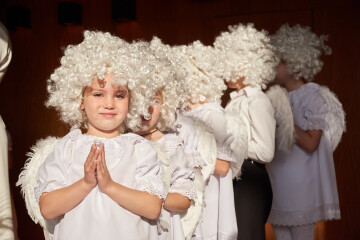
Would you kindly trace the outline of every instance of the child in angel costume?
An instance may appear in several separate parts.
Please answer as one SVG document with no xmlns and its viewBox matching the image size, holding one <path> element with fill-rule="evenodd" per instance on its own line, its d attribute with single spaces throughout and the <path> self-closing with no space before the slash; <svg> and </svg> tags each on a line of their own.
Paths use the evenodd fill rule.
<svg viewBox="0 0 360 240">
<path fill-rule="evenodd" d="M 203 199 L 203 206 L 202 213 L 197 212 L 199 218 L 194 226 L 192 239 L 236 239 L 237 235 L 237 229 L 233 197 L 232 180 L 232 172 L 230 168 L 230 163 L 236 161 L 234 154 L 230 147 L 233 140 L 232 135 L 227 133 L 226 127 L 227 125 L 224 109 L 220 106 L 219 102 L 225 88 L 225 84 L 221 78 L 216 78 L 212 70 L 217 59 L 213 48 L 209 46 L 204 46 L 200 41 L 196 41 L 187 46 L 179 46 L 173 47 L 173 56 L 181 61 L 181 67 L 178 69 L 186 69 L 186 74 L 184 77 L 184 87 L 187 93 L 186 100 L 181 110 L 178 111 L 177 128 L 178 135 L 183 138 L 188 149 L 193 149 L 198 151 L 205 162 L 200 168 L 203 179 L 203 185 L 205 185 L 205 190 L 202 196 L 199 197 Z M 195 132 L 192 130 L 191 126 L 195 127 Z"/>
<path fill-rule="evenodd" d="M 265 31 L 257 31 L 251 23 L 246 25 L 241 24 L 234 26 L 229 26 L 229 31 L 223 32 L 216 38 L 214 43 L 218 56 L 218 61 L 215 67 L 217 74 L 225 80 L 229 88 L 235 89 L 230 95 L 230 101 L 225 108 L 228 125 L 228 131 L 234 135 L 234 141 L 231 146 L 238 160 L 233 167 L 234 177 L 234 188 L 235 204 L 238 232 L 238 239 L 265 239 L 265 226 L 271 206 L 272 198 L 272 191 L 269 178 L 265 165 L 273 160 L 275 145 L 275 130 L 276 124 L 273 108 L 269 99 L 261 90 L 275 77 L 278 60 L 273 51 L 273 47 L 270 43 L 270 39 Z"/>
<path fill-rule="evenodd" d="M 296 136 L 293 148 L 277 148 L 274 161 L 268 165 L 268 169 L 274 193 L 273 203 L 269 219 L 278 240 L 314 239 L 314 229 L 316 221 L 335 219 L 340 219 L 339 203 L 333 157 L 333 152 L 338 144 L 345 128 L 345 116 L 341 104 L 334 94 L 327 88 L 311 82 L 317 73 L 322 69 L 323 63 L 320 59 L 321 53 L 331 54 L 331 49 L 324 44 L 326 36 L 318 36 L 307 27 L 302 27 L 298 25 L 291 27 L 285 24 L 271 37 L 271 42 L 276 48 L 276 53 L 281 60 L 277 68 L 277 74 L 274 82 L 286 89 L 292 112 L 283 111 L 283 115 L 291 116 L 288 122 L 284 121 L 287 131 L 280 131 L 279 134 Z"/>
<path fill-rule="evenodd" d="M 149 107 L 149 116 L 144 116 L 143 123 L 143 128 L 136 133 L 151 141 L 163 166 L 163 173 L 162 177 L 165 184 L 167 195 L 158 221 L 159 239 L 166 240 L 184 240 L 185 237 L 180 216 L 180 213 L 187 211 L 191 204 L 196 198 L 196 192 L 194 188 L 194 172 L 187 160 L 183 144 L 183 140 L 174 134 L 164 132 L 172 128 L 176 119 L 176 110 L 181 103 L 185 93 L 181 87 L 181 82 L 174 73 L 172 64 L 167 58 L 169 47 L 162 44 L 159 39 L 155 38 L 151 42 L 151 46 L 146 42 L 134 42 L 135 50 L 147 61 L 157 66 L 150 70 L 159 76 L 157 78 L 153 78 L 142 85 L 142 90 L 153 94 L 153 104 Z"/>
<path fill-rule="evenodd" d="M 39 222 L 43 226 L 47 239 L 137 239 L 159 239 L 155 221 L 160 213 L 163 200 L 166 195 L 162 177 L 162 167 L 157 158 L 156 152 L 149 141 L 133 133 L 123 133 L 125 128 L 137 130 L 142 124 L 141 116 L 147 115 L 152 100 L 141 93 L 139 84 L 157 76 L 147 70 L 154 66 L 149 66 L 146 60 L 136 55 L 131 46 L 120 39 L 107 33 L 85 31 L 83 43 L 67 47 L 61 61 L 61 66 L 55 70 L 48 81 L 49 98 L 46 103 L 47 106 L 55 107 L 60 113 L 62 120 L 72 126 L 71 132 L 61 139 L 52 138 L 39 142 L 34 148 L 18 181 L 22 188 L 29 214 L 35 222 Z M 86 129 L 84 135 L 79 127 Z"/>
</svg>

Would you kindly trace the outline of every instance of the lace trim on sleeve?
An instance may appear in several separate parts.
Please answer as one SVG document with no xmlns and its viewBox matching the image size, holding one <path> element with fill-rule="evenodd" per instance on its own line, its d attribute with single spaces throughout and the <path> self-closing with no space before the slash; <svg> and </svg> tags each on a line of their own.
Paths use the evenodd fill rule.
<svg viewBox="0 0 360 240">
<path fill-rule="evenodd" d="M 49 192 L 66 187 L 66 186 L 65 182 L 59 181 L 48 181 L 50 182 L 40 183 L 36 188 L 35 186 L 34 193 L 35 197 L 37 202 L 39 203 L 39 200 L 41 196 L 44 192 Z"/>
<path fill-rule="evenodd" d="M 236 162 L 233 151 L 232 150 L 230 147 L 231 146 L 225 146 L 221 147 L 218 147 L 217 150 L 217 158 L 231 162 Z"/>
<path fill-rule="evenodd" d="M 145 191 L 153 195 L 157 195 L 158 197 L 162 199 L 166 199 L 166 192 L 164 184 L 161 180 L 161 179 L 155 176 L 149 176 L 141 178 L 137 184 L 136 182 L 135 189 L 142 191 Z"/>
<path fill-rule="evenodd" d="M 204 160 L 201 156 L 199 152 L 195 151 L 187 153 L 189 152 L 187 152 L 185 153 L 189 163 L 192 168 L 201 168 L 205 166 L 206 166 L 206 162 Z"/>
<path fill-rule="evenodd" d="M 320 118 L 311 118 L 313 119 L 309 119 L 306 125 L 305 129 L 308 130 L 321 130 L 326 131 L 328 128 L 328 126 L 325 120 L 326 119 Z"/>
<path fill-rule="evenodd" d="M 194 186 L 194 184 L 192 180 L 188 179 L 184 180 L 179 180 L 173 183 L 170 188 L 169 191 L 169 193 L 178 193 L 184 196 L 185 196 L 191 200 L 195 199 L 197 196 Z"/>
</svg>

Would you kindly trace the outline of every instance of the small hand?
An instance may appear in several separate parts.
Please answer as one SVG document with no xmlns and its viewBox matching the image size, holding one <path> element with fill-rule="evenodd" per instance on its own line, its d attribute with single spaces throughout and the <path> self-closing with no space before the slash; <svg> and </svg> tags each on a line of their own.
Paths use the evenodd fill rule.
<svg viewBox="0 0 360 240">
<path fill-rule="evenodd" d="M 99 149 L 98 151 L 95 145 L 93 144 L 91 147 L 90 152 L 84 164 L 84 177 L 85 183 L 86 183 L 93 188 L 94 187 L 97 185 L 96 172 L 96 160 L 100 154 L 100 153 Z"/>
<path fill-rule="evenodd" d="M 96 176 L 99 188 L 102 192 L 107 193 L 108 188 L 112 183 L 113 182 L 112 180 L 109 172 L 106 165 L 105 158 L 104 144 L 103 143 L 100 147 L 100 153 L 97 159 L 96 160 L 96 164 L 97 174 Z"/>
</svg>

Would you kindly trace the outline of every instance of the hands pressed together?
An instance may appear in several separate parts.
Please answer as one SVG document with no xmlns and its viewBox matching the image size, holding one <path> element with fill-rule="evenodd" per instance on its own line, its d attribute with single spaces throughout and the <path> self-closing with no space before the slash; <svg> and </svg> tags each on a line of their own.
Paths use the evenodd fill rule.
<svg viewBox="0 0 360 240">
<path fill-rule="evenodd" d="M 93 188 L 97 185 L 102 192 L 106 193 L 108 188 L 113 182 L 110 175 L 106 165 L 105 158 L 104 144 L 101 144 L 99 148 L 98 148 L 93 144 L 91 147 L 90 152 L 85 162 L 84 167 L 84 179 L 87 184 L 92 188 Z"/>
</svg>

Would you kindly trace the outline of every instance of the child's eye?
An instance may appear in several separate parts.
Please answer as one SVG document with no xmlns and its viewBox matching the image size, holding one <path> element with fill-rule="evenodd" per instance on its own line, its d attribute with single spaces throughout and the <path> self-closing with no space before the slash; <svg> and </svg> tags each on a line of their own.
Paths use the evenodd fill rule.
<svg viewBox="0 0 360 240">
<path fill-rule="evenodd" d="M 125 98 L 125 95 L 123 94 L 116 94 L 116 96 L 115 94 L 116 98 Z"/>
<path fill-rule="evenodd" d="M 93 96 L 97 97 L 101 97 L 102 95 L 102 93 L 94 93 Z"/>
</svg>

